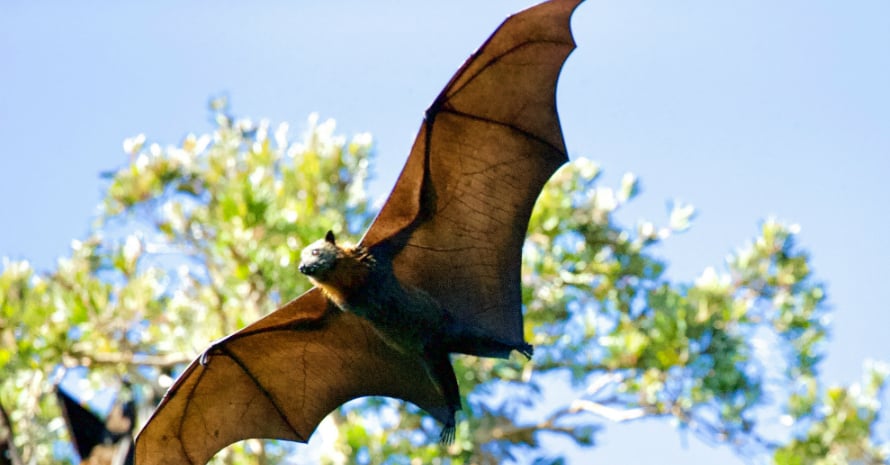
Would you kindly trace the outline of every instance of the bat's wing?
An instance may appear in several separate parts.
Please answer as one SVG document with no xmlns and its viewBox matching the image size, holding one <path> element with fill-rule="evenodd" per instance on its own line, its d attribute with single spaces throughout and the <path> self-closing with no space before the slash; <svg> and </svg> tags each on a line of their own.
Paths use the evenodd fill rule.
<svg viewBox="0 0 890 465">
<path fill-rule="evenodd" d="M 361 243 L 379 254 L 390 254 L 397 277 L 403 282 L 424 289 L 454 315 L 505 342 L 523 342 L 520 284 L 521 251 L 531 211 L 542 187 L 556 169 L 568 160 L 556 109 L 555 90 L 559 71 L 574 45 L 569 26 L 570 16 L 581 0 L 552 0 L 509 17 L 461 68 L 429 108 L 407 162 L 389 198 Z"/>
<path fill-rule="evenodd" d="M 396 188 L 361 243 L 392 258 L 395 272 L 402 281 L 426 290 L 455 314 L 507 342 L 523 341 L 519 280 L 520 254 L 530 212 L 544 182 L 567 158 L 555 106 L 555 85 L 561 65 L 574 46 L 569 29 L 569 16 L 580 0 L 553 0 L 509 18 L 461 69 L 431 106 Z M 389 346 L 366 319 L 335 309 L 316 288 L 246 328 L 214 344 L 179 377 L 136 440 L 136 464 L 204 463 L 224 446 L 245 438 L 275 438 L 305 442 L 326 414 L 348 400 L 366 395 L 383 395 L 413 402 L 444 423 L 454 419 L 442 392 L 433 384 L 418 354 L 405 354 Z"/>
<path fill-rule="evenodd" d="M 71 440 L 83 463 L 117 465 L 115 464 L 132 465 L 132 431 L 135 411 L 133 401 L 121 402 L 117 399 L 105 422 L 57 385 L 55 390 Z"/>
<path fill-rule="evenodd" d="M 79 456 L 84 459 L 90 456 L 91 452 L 97 445 L 101 444 L 106 436 L 106 428 L 104 422 L 98 418 L 95 414 L 83 406 L 79 402 L 57 386 L 56 393 L 71 439 Z"/>
<path fill-rule="evenodd" d="M 136 461 L 137 465 L 160 464 L 205 464 L 217 451 L 230 444 L 246 438 L 268 438 L 306 442 L 319 423 L 326 415 L 346 401 L 362 396 L 382 395 L 413 402 L 444 423 L 451 416 L 443 396 L 430 379 L 418 356 L 402 354 L 386 344 L 366 320 L 331 306 L 319 290 L 313 289 L 260 320 L 212 345 L 203 356 L 192 362 L 168 392 L 136 440 Z"/>
</svg>

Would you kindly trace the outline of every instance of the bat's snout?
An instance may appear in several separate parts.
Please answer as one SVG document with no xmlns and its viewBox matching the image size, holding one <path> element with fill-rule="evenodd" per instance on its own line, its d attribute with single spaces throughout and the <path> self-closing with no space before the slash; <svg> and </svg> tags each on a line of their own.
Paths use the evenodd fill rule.
<svg viewBox="0 0 890 465">
<path fill-rule="evenodd" d="M 298 270 L 303 274 L 311 277 L 316 276 L 321 272 L 321 268 L 318 264 L 308 263 L 299 263 Z"/>
</svg>

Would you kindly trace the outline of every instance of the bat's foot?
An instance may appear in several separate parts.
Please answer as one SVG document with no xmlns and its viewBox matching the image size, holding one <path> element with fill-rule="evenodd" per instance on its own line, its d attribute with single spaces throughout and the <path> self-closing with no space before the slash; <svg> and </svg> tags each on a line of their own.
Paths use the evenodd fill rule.
<svg viewBox="0 0 890 465">
<path fill-rule="evenodd" d="M 514 348 L 529 360 L 531 360 L 533 356 L 534 352 L 534 346 L 524 342 L 521 346 Z"/>
<path fill-rule="evenodd" d="M 534 351 L 534 347 L 526 342 L 507 342 L 491 335 L 481 328 L 463 325 L 457 322 L 451 322 L 451 326 L 445 329 L 443 336 L 443 344 L 450 353 L 461 353 L 470 355 L 508 359 L 512 351 L 517 351 L 530 360 Z"/>
<path fill-rule="evenodd" d="M 441 445 L 446 446 L 450 445 L 454 442 L 456 429 L 454 423 L 445 426 L 440 434 L 439 441 Z"/>
</svg>

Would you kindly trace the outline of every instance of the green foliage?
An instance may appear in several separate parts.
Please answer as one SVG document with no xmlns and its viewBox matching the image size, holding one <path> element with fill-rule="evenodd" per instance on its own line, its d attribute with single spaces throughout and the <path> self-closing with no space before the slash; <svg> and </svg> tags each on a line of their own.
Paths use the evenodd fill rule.
<svg viewBox="0 0 890 465">
<path fill-rule="evenodd" d="M 890 380 L 890 366 L 883 363 L 866 362 L 864 380 L 847 388 L 834 386 L 827 389 L 820 403 L 813 394 L 797 397 L 796 402 L 805 406 L 796 408 L 790 416 L 790 420 L 799 422 L 806 428 L 802 434 L 776 450 L 774 460 L 779 465 L 813 464 L 828 465 L 855 463 L 880 465 L 887 463 L 890 458 L 890 444 L 877 444 L 873 434 L 876 430 L 880 405 L 880 395 Z M 813 416 L 801 415 L 801 412 L 811 412 L 818 405 L 821 411 Z"/>
<path fill-rule="evenodd" d="M 693 283 L 671 283 L 651 247 L 688 228 L 696 210 L 688 205 L 674 205 L 663 228 L 645 220 L 630 228 L 618 224 L 614 214 L 640 192 L 638 180 L 628 173 L 615 190 L 598 184 L 599 166 L 580 158 L 559 171 L 544 189 L 533 213 L 525 246 L 522 278 L 527 338 L 539 348 L 533 361 L 454 357 L 467 409 L 454 444 L 445 451 L 437 444 L 438 426 L 415 407 L 384 399 L 358 400 L 326 419 L 317 435 L 326 463 L 407 463 L 494 464 L 523 454 L 536 463 L 563 463 L 561 456 L 539 449 L 542 435 L 563 435 L 582 445 L 595 444 L 595 433 L 610 422 L 662 417 L 711 441 L 725 443 L 742 453 L 771 457 L 777 463 L 883 463 L 890 454 L 875 436 L 879 395 L 889 376 L 884 364 L 871 365 L 861 386 L 823 388 L 817 373 L 827 332 L 824 288 L 811 275 L 808 255 L 795 244 L 797 227 L 769 219 L 750 243 L 732 254 L 724 266 L 706 269 Z M 355 238 L 372 219 L 365 187 L 372 148 L 370 136 L 335 137 L 333 123 L 310 118 L 308 131 L 298 140 L 290 139 L 287 126 L 229 118 L 223 102 L 214 102 L 217 126 L 211 134 L 189 135 L 177 146 L 146 145 L 144 135 L 124 142 L 130 162 L 109 176 L 103 214 L 86 240 L 73 241 L 71 252 L 51 273 L 37 273 L 25 262 L 4 261 L 0 281 L 0 402 L 11 414 L 18 447 L 26 463 L 57 463 L 70 458 L 53 456 L 53 444 L 66 439 L 58 408 L 48 394 L 62 367 L 89 366 L 89 385 L 118 387 L 123 374 L 132 380 L 144 419 L 174 375 L 208 343 L 251 322 L 306 289 L 309 284 L 295 270 L 300 249 L 329 230 Z M 295 451 L 291 445 L 248 440 L 219 454 L 219 463 L 252 463 L 255 456 L 271 462 Z M 553 398 L 551 384 L 568 378 L 575 396 Z M 779 413 L 787 430 L 776 437 L 775 423 L 764 425 L 763 417 Z"/>
</svg>

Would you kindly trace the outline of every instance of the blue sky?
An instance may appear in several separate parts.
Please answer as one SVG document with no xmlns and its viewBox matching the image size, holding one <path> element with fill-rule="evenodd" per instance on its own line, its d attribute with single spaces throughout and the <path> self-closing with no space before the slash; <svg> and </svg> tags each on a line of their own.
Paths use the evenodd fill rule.
<svg viewBox="0 0 890 465">
<path fill-rule="evenodd" d="M 801 245 L 811 252 L 817 277 L 827 283 L 834 325 L 823 374 L 830 383 L 858 382 L 864 358 L 890 359 L 890 312 L 884 292 L 890 260 L 887 175 L 890 171 L 890 3 L 881 0 L 844 2 L 766 1 L 733 2 L 683 1 L 673 2 L 600 0 L 583 3 L 572 21 L 578 47 L 565 66 L 559 86 L 559 107 L 570 156 L 593 158 L 607 171 L 603 182 L 616 186 L 623 172 L 632 171 L 642 178 L 643 195 L 620 216 L 629 225 L 641 217 L 666 223 L 666 201 L 678 198 L 699 208 L 693 229 L 659 248 L 675 280 L 691 280 L 708 265 L 721 266 L 725 255 L 755 235 L 759 221 L 772 215 L 801 225 Z M 178 143 L 187 132 L 208 131 L 206 103 L 210 96 L 228 93 L 235 115 L 289 122 L 300 132 L 310 111 L 337 119 L 342 133 L 372 132 L 379 157 L 372 192 L 385 195 L 399 172 L 425 109 L 456 69 L 505 16 L 533 2 L 459 0 L 405 3 L 392 1 L 262 2 L 67 2 L 7 0 L 0 7 L 0 224 L 0 256 L 27 260 L 47 270 L 89 226 L 102 192 L 99 173 L 126 163 L 121 141 L 140 132 L 161 145 Z M 725 449 L 712 449 L 690 438 L 687 448 L 666 423 L 647 423 L 609 428 L 585 459 L 607 463 L 737 463 Z"/>
</svg>

